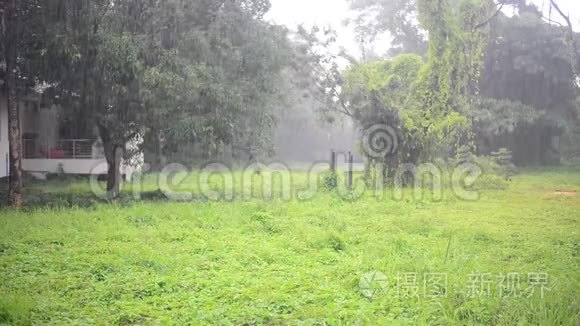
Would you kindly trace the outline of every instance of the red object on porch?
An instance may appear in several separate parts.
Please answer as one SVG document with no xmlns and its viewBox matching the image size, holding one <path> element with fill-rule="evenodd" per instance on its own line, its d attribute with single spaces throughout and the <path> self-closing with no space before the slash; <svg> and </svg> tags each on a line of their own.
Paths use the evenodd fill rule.
<svg viewBox="0 0 580 326">
<path fill-rule="evenodd" d="M 63 150 L 55 149 L 54 149 L 50 151 L 50 156 L 48 156 L 52 159 L 61 159 L 65 157 L 65 154 Z"/>
<path fill-rule="evenodd" d="M 61 159 L 65 158 L 65 154 L 63 150 L 57 149 L 52 149 L 48 152 L 47 153 L 46 148 L 41 148 L 39 151 L 42 156 L 43 157 L 51 159 Z"/>
</svg>

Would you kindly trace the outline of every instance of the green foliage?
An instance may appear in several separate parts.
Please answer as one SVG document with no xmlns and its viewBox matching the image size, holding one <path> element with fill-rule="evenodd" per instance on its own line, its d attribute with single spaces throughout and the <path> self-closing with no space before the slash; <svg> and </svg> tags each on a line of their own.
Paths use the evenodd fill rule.
<svg viewBox="0 0 580 326">
<path fill-rule="evenodd" d="M 394 153 L 388 153 L 382 158 L 371 157 L 367 158 L 373 166 L 377 163 L 387 164 L 391 170 L 387 174 L 392 177 L 391 172 L 401 163 L 416 162 L 418 149 L 417 140 L 414 133 L 414 122 L 411 118 L 415 113 L 415 107 L 408 104 L 415 91 L 416 81 L 424 64 L 423 60 L 417 55 L 406 54 L 398 56 L 390 60 L 355 65 L 343 74 L 344 85 L 343 86 L 342 95 L 349 104 L 349 108 L 356 123 L 363 128 L 367 128 L 381 124 L 387 125 L 395 131 L 397 135 L 390 135 L 399 145 Z"/>
<path fill-rule="evenodd" d="M 154 136 L 161 132 L 166 143 L 167 152 L 178 150 L 177 145 L 196 144 L 204 148 L 204 155 L 210 157 L 220 151 L 225 144 L 266 151 L 271 144 L 271 133 L 275 123 L 276 103 L 284 99 L 280 86 L 283 78 L 281 72 L 286 64 L 286 34 L 282 28 L 271 26 L 234 6 L 227 6 L 222 10 L 217 10 L 215 20 L 200 26 L 198 22 L 187 20 L 187 16 L 177 23 L 180 27 L 172 35 L 176 43 L 175 49 L 166 50 L 160 66 L 151 68 L 147 80 L 147 103 L 157 112 L 151 117 L 150 132 Z"/>
<path fill-rule="evenodd" d="M 475 183 L 472 188 L 475 190 L 505 190 L 509 188 L 509 184 L 508 180 L 504 177 L 499 175 L 486 173 L 479 177 Z"/>
<path fill-rule="evenodd" d="M 328 243 L 331 249 L 332 248 L 334 251 L 339 252 L 343 251 L 346 249 L 346 245 L 342 239 L 338 236 L 337 235 L 333 235 L 328 238 Z"/>
<path fill-rule="evenodd" d="M 16 293 L 2 292 L 2 296 L 0 296 L 0 324 L 4 324 L 8 325 L 11 324 L 26 325 L 31 324 L 31 312 L 34 308 L 34 301 L 28 296 L 17 295 Z M 2 253 L 6 249 L 1 249 Z"/>
<path fill-rule="evenodd" d="M 460 146 L 457 150 L 454 158 L 449 160 L 451 171 L 456 171 L 453 169 L 459 169 L 464 164 L 469 164 L 475 166 L 481 170 L 481 174 L 472 186 L 472 189 L 480 191 L 483 190 L 504 190 L 508 189 L 511 178 L 518 172 L 515 166 L 512 162 L 511 152 L 503 148 L 489 156 L 478 156 L 474 154 L 468 146 Z"/>
<path fill-rule="evenodd" d="M 529 8 L 510 18 L 500 14 L 495 23 L 486 53 L 485 64 L 481 86 L 482 96 L 499 100 L 484 100 L 476 117 L 478 121 L 477 134 L 481 150 L 485 155 L 500 147 L 507 147 L 513 152 L 514 162 L 519 165 L 559 163 L 561 155 L 565 157 L 578 119 L 576 111 L 576 100 L 579 89 L 575 79 L 570 59 L 570 49 L 567 39 L 567 33 L 557 26 L 543 20 L 537 9 Z M 562 139 L 561 146 L 554 142 L 554 139 Z"/>
<path fill-rule="evenodd" d="M 373 93 L 377 93 L 388 107 L 400 111 L 408 110 L 405 106 L 412 92 L 419 73 L 424 64 L 423 60 L 419 56 L 410 54 L 404 54 L 396 57 L 391 60 L 379 61 L 366 64 L 359 64 L 354 66 L 343 74 L 344 82 L 344 95 L 350 99 L 354 99 L 358 97 L 367 98 Z M 360 108 L 356 107 L 353 108 L 355 116 L 363 116 L 366 112 L 359 112 L 365 109 L 364 107 Z"/>
<path fill-rule="evenodd" d="M 303 26 L 299 26 L 298 31 L 295 35 L 292 48 L 292 68 L 289 72 L 289 76 L 293 90 L 299 90 L 297 96 L 307 99 L 314 99 L 309 105 L 316 104 L 315 108 L 320 112 L 322 117 L 329 122 L 335 120 L 336 113 L 352 118 L 353 114 L 350 110 L 349 105 L 341 94 L 343 81 L 342 76 L 342 65 L 356 62 L 356 60 L 349 56 L 342 48 L 337 45 L 337 33 L 329 28 L 322 29 L 315 27 L 307 31 Z"/>
<path fill-rule="evenodd" d="M 449 161 L 453 168 L 466 163 L 474 165 L 481 169 L 484 178 L 477 181 L 486 184 L 488 183 L 493 184 L 498 177 L 502 178 L 506 181 L 511 180 L 511 177 L 517 173 L 517 169 L 512 161 L 513 159 L 511 151 L 505 148 L 501 148 L 496 152 L 492 152 L 490 156 L 478 156 L 474 154 L 468 146 L 461 146 L 456 152 L 455 157 Z M 500 182 L 502 188 L 506 183 Z M 488 189 L 486 188 L 476 188 L 479 189 Z"/>
<path fill-rule="evenodd" d="M 353 22 L 358 37 L 360 41 L 372 43 L 379 36 L 387 31 L 392 38 L 392 47 L 389 52 L 392 55 L 397 55 L 403 53 L 412 53 L 420 55 L 424 55 L 427 51 L 428 45 L 427 40 L 424 35 L 425 30 L 416 23 L 416 0 L 349 0 L 351 9 L 355 11 L 357 15 Z"/>
<path fill-rule="evenodd" d="M 382 160 L 392 171 L 400 163 L 414 163 L 446 155 L 453 146 L 464 145 L 474 148 L 472 118 L 474 109 L 471 105 L 474 99 L 479 93 L 478 84 L 483 63 L 482 59 L 488 33 L 478 27 L 480 19 L 490 13 L 495 6 L 492 1 L 462 1 L 457 4 L 442 0 L 440 1 L 416 1 L 421 25 L 429 34 L 429 53 L 427 63 L 415 55 L 400 55 L 391 60 L 354 65 L 351 69 L 344 73 L 343 95 L 355 120 L 364 128 L 381 123 L 388 125 L 396 130 L 399 143 L 401 147 L 396 154 Z"/>
<path fill-rule="evenodd" d="M 477 157 L 474 155 L 469 147 L 464 145 L 458 148 L 455 154 L 452 165 L 456 166 L 467 163 L 476 163 L 476 161 Z"/>
<path fill-rule="evenodd" d="M 450 145 L 468 145 L 473 147 L 472 140 L 470 115 L 473 98 L 479 94 L 478 84 L 483 63 L 482 57 L 486 43 L 487 34 L 485 30 L 478 28 L 481 18 L 489 15 L 495 5 L 492 1 L 486 0 L 478 1 L 464 0 L 454 5 L 448 0 L 431 1 L 421 0 L 417 2 L 419 17 L 421 24 L 429 33 L 429 61 L 420 78 L 414 105 L 423 110 L 416 110 L 420 113 L 412 119 L 429 125 L 418 126 L 417 131 L 424 142 L 433 145 L 439 143 Z"/>
<path fill-rule="evenodd" d="M 333 190 L 337 188 L 339 184 L 340 181 L 338 173 L 334 172 L 333 172 L 329 170 L 322 174 L 322 182 L 324 189 L 329 190 Z"/>
<path fill-rule="evenodd" d="M 426 156 L 437 156 L 450 151 L 450 147 L 468 145 L 482 155 L 488 155 L 496 148 L 509 146 L 514 153 L 514 160 L 519 164 L 558 163 L 560 156 L 570 157 L 574 151 L 574 132 L 580 120 L 576 111 L 576 99 L 578 95 L 578 84 L 575 73 L 579 55 L 574 45 L 580 38 L 575 32 L 546 20 L 547 14 L 542 14 L 535 6 L 524 1 L 503 1 L 501 5 L 514 6 L 518 13 L 510 17 L 495 9 L 493 1 L 467 0 L 460 1 L 364 0 L 352 0 L 352 7 L 360 14 L 354 22 L 361 34 L 370 35 L 372 39 L 377 32 L 389 31 L 395 38 L 393 51 L 405 49 L 409 52 L 419 53 L 403 41 L 408 41 L 415 44 L 420 30 L 429 36 L 428 66 L 423 70 L 414 105 L 424 110 L 410 119 L 427 125 L 417 124 L 417 137 L 421 136 L 428 152 Z M 561 148 L 553 145 L 553 138 L 562 138 Z M 370 14 L 377 10 L 388 14 L 375 16 Z M 416 16 L 420 22 L 419 27 L 411 22 Z"/>
<path fill-rule="evenodd" d="M 109 1 L 67 2 L 49 0 L 41 3 L 21 4 L 23 24 L 34 28 L 24 39 L 25 47 L 31 52 L 22 52 L 28 79 L 39 83 L 46 82 L 53 86 L 54 98 L 58 97 L 69 115 L 85 122 L 89 129 L 98 125 L 107 158 L 111 164 L 114 150 L 132 141 L 151 148 L 153 140 L 162 139 L 161 152 L 169 153 L 184 145 L 193 145 L 202 150 L 205 157 L 211 157 L 228 145 L 270 154 L 272 146 L 272 135 L 279 109 L 286 96 L 283 71 L 288 67 L 290 47 L 285 28 L 266 22 L 263 17 L 271 5 L 268 0 L 220 1 L 161 1 L 145 2 L 132 0 L 113 4 Z M 125 150 L 125 159 L 138 152 Z"/>
<path fill-rule="evenodd" d="M 474 121 L 477 132 L 481 135 L 499 135 L 507 133 L 512 133 L 519 128 L 534 123 L 543 116 L 542 112 L 520 102 L 503 99 L 504 100 L 498 100 L 490 98 L 483 98 L 475 103 L 476 107 L 474 111 Z"/>
<path fill-rule="evenodd" d="M 498 166 L 500 173 L 506 180 L 511 178 L 517 171 L 516 166 L 512 163 L 513 159 L 512 152 L 505 148 L 501 148 L 496 152 L 492 152 L 491 156 Z"/>
</svg>

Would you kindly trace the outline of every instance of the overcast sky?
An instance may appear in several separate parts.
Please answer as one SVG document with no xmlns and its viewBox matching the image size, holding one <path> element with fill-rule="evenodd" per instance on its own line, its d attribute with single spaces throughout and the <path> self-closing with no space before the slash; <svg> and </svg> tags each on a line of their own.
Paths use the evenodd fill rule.
<svg viewBox="0 0 580 326">
<path fill-rule="evenodd" d="M 331 26 L 338 31 L 339 37 L 339 43 L 346 48 L 354 55 L 359 55 L 358 46 L 352 29 L 344 26 L 344 22 L 353 13 L 349 11 L 347 0 L 271 0 L 272 4 L 272 9 L 266 18 L 294 29 L 297 24 L 303 24 L 307 26 L 317 25 L 322 26 Z M 569 13 L 572 20 L 575 24 L 577 32 L 580 25 L 580 0 L 558 0 L 557 2 L 562 10 Z M 539 6 L 545 8 L 546 13 L 548 9 L 549 0 L 532 0 Z M 377 51 L 380 55 L 389 48 L 388 41 L 383 41 L 383 45 L 379 44 Z M 555 12 L 551 15 L 554 17 L 559 16 Z"/>
</svg>

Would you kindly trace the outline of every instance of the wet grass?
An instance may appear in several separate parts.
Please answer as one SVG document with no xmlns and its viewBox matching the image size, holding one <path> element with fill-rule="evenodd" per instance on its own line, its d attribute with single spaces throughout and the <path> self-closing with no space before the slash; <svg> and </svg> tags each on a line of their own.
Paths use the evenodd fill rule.
<svg viewBox="0 0 580 326">
<path fill-rule="evenodd" d="M 206 324 L 337 325 L 346 323 L 379 324 L 391 323 L 408 324 L 463 325 L 467 324 L 510 325 L 518 324 L 571 325 L 580 323 L 580 234 L 580 196 L 559 196 L 556 191 L 580 191 L 580 174 L 566 171 L 532 171 L 516 176 L 506 190 L 484 190 L 477 201 L 463 201 L 446 192 L 442 201 L 412 198 L 409 194 L 399 202 L 388 196 L 379 201 L 370 192 L 351 202 L 331 192 L 322 192 L 310 200 L 293 199 L 171 202 L 161 200 L 136 202 L 130 200 L 106 203 L 93 199 L 88 206 L 63 201 L 60 205 L 39 205 L 21 212 L 0 210 L 0 323 L 17 324 Z M 39 196 L 49 195 L 76 198 L 88 194 L 86 182 L 51 181 L 48 185 L 37 184 L 28 188 Z M 387 279 L 371 297 L 360 288 L 362 276 L 373 271 L 381 272 Z M 509 273 L 519 296 L 502 294 L 501 276 Z M 440 274 L 447 275 L 447 287 L 434 290 L 429 277 Z M 530 287 L 537 276 L 548 276 L 543 299 L 540 286 Z M 145 190 L 154 193 L 157 189 L 153 182 L 145 182 Z M 482 282 L 470 283 L 471 279 L 491 272 Z M 196 193 L 195 183 L 187 182 L 182 186 Z M 293 175 L 294 181 L 305 183 L 305 175 Z M 443 297 L 426 297 L 424 291 Z"/>
</svg>

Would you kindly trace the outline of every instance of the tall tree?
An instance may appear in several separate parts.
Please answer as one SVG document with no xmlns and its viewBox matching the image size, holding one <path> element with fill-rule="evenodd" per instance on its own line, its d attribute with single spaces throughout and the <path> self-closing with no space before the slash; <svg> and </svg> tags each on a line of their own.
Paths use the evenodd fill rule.
<svg viewBox="0 0 580 326">
<path fill-rule="evenodd" d="M 18 90 L 18 85 L 17 80 L 19 71 L 18 66 L 18 60 L 19 26 L 19 18 L 17 0 L 9 0 L 4 3 L 2 22 L 2 43 L 4 51 L 3 55 L 6 65 L 6 82 L 5 86 L 8 112 L 9 134 L 9 161 L 10 166 L 9 189 L 9 196 L 10 204 L 16 208 L 21 208 L 23 204 L 23 182 L 21 160 L 21 145 L 19 109 L 18 98 L 17 94 Z"/>
<path fill-rule="evenodd" d="M 485 57 L 485 67 L 482 73 L 481 84 L 481 96 L 498 100 L 496 108 L 491 107 L 488 100 L 483 101 L 483 106 L 478 107 L 477 115 L 480 122 L 478 128 L 479 150 L 483 155 L 502 146 L 513 150 L 514 161 L 519 165 L 558 163 L 562 155 L 561 140 L 569 139 L 578 123 L 577 100 L 580 90 L 574 67 L 580 63 L 577 50 L 571 52 L 569 32 L 542 18 L 542 14 L 536 8 L 529 8 L 512 17 L 499 15 L 495 23 Z M 580 35 L 573 33 L 573 38 L 580 41 Z M 524 109 L 521 103 L 531 109 Z M 511 101 L 512 105 L 507 105 L 506 101 Z M 496 112 L 490 115 L 490 110 Z"/>
<path fill-rule="evenodd" d="M 429 34 L 429 49 L 426 63 L 417 55 L 400 55 L 391 60 L 357 64 L 342 75 L 341 96 L 348 112 L 360 126 L 368 130 L 377 125 L 387 126 L 384 142 L 398 143 L 396 150 L 383 153 L 366 153 L 369 163 L 381 163 L 383 175 L 393 176 L 393 172 L 402 163 L 416 163 L 436 157 L 445 157 L 462 145 L 473 145 L 473 104 L 479 93 L 479 76 L 484 64 L 482 58 L 489 30 L 481 17 L 488 17 L 497 9 L 492 0 L 466 0 L 454 2 L 446 0 L 417 0 L 420 26 Z M 368 166 L 367 175 L 371 172 Z"/>
<path fill-rule="evenodd" d="M 550 0 L 550 8 L 554 8 L 561 17 L 566 23 L 565 29 L 566 39 L 567 45 L 569 46 L 570 58 L 571 65 L 576 83 L 580 85 L 580 62 L 578 59 L 578 50 L 579 52 L 577 37 L 576 33 L 574 31 L 572 23 L 569 15 L 565 14 L 558 4 L 555 0 Z"/>
<path fill-rule="evenodd" d="M 83 109 L 83 118 L 92 120 L 98 126 L 109 167 L 107 188 L 111 196 L 118 195 L 120 179 L 119 166 L 121 157 L 128 161 L 133 153 L 126 150 L 127 142 L 137 143 L 144 139 L 146 147 L 151 142 L 161 143 L 164 150 L 175 149 L 182 144 L 195 144 L 212 153 L 225 144 L 262 148 L 272 141 L 268 135 L 273 129 L 277 98 L 285 95 L 279 86 L 286 59 L 286 33 L 284 29 L 271 25 L 262 19 L 269 6 L 268 0 L 222 1 L 126 1 L 122 2 L 96 1 L 62 2 L 58 2 L 56 18 L 52 23 L 54 34 L 63 35 L 48 48 L 46 57 L 56 58 L 68 72 L 55 72 L 54 79 L 61 90 L 61 94 Z"/>
<path fill-rule="evenodd" d="M 422 55 L 426 54 L 428 47 L 426 32 L 419 24 L 417 10 L 417 0 L 349 0 L 351 9 L 355 11 L 357 15 L 353 22 L 357 33 L 360 38 L 367 39 L 371 42 L 375 40 L 378 35 L 387 32 L 391 38 L 392 47 L 388 53 L 392 56 L 403 53 L 412 53 Z"/>
<path fill-rule="evenodd" d="M 161 144 L 152 148 L 168 155 L 190 146 L 195 146 L 197 155 L 209 159 L 227 147 L 244 152 L 268 152 L 277 109 L 283 105 L 278 105 L 284 96 L 281 87 L 288 49 L 286 32 L 283 28 L 269 24 L 261 19 L 268 7 L 268 1 L 250 1 L 236 2 L 224 1 L 222 6 L 200 3 L 191 8 L 191 4 L 185 7 L 178 3 L 155 16 L 167 27 L 172 42 L 161 41 L 164 45 L 160 58 L 160 64 L 147 69 L 143 87 L 146 106 L 155 107 L 150 117 L 152 121 L 146 133 L 147 141 Z"/>
<path fill-rule="evenodd" d="M 140 37 L 147 17 L 143 16 L 147 5 L 136 1 L 113 2 L 104 0 L 100 1 L 56 2 L 52 12 L 47 13 L 53 32 L 61 36 L 47 50 L 47 57 L 60 65 L 59 69 L 52 69 L 50 78 L 58 85 L 62 96 L 83 110 L 82 118 L 92 121 L 98 128 L 102 141 L 108 167 L 107 182 L 107 189 L 109 197 L 115 197 L 119 194 L 121 179 L 121 164 L 127 142 L 136 139 L 140 130 L 140 118 L 139 79 L 143 69 L 139 57 L 141 48 Z"/>
</svg>

